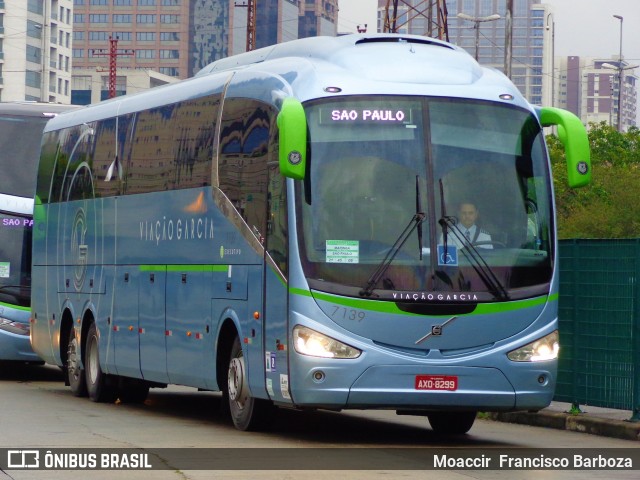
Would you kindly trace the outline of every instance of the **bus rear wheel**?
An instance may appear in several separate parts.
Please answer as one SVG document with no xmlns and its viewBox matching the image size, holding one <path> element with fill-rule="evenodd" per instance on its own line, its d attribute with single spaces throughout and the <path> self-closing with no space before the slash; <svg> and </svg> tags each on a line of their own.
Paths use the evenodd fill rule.
<svg viewBox="0 0 640 480">
<path fill-rule="evenodd" d="M 248 385 L 247 371 L 239 338 L 236 335 L 232 347 L 228 366 L 227 389 L 224 393 L 228 400 L 230 412 L 234 425 L 238 429 L 244 431 L 259 430 L 267 427 L 273 415 L 275 408 L 270 401 L 255 398 L 251 396 Z"/>
<path fill-rule="evenodd" d="M 102 371 L 99 362 L 99 347 L 97 331 L 95 323 L 92 323 L 88 331 L 85 352 L 85 374 L 88 394 L 90 399 L 95 402 L 104 402 L 109 403 L 115 401 L 117 397 L 117 390 Z"/>
<path fill-rule="evenodd" d="M 477 413 L 474 411 L 444 411 L 442 412 L 430 412 L 428 415 L 429 422 L 432 428 L 436 433 L 443 434 L 460 435 L 465 434 L 470 430 L 474 423 Z"/>
<path fill-rule="evenodd" d="M 68 383 L 74 396 L 81 397 L 87 396 L 87 390 L 84 372 L 81 367 L 79 345 L 76 335 L 75 329 L 72 325 L 69 332 L 67 347 L 67 353 L 65 373 L 66 374 Z"/>
</svg>

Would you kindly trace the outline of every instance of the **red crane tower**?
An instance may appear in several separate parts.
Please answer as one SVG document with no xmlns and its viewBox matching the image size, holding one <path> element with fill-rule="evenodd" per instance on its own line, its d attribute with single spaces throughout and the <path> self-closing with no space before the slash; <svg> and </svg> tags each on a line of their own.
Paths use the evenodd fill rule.
<svg viewBox="0 0 640 480">
<path fill-rule="evenodd" d="M 256 45 L 256 22 L 257 0 L 246 0 L 241 3 L 235 2 L 235 7 L 247 7 L 247 12 L 246 51 L 251 51 L 255 49 Z"/>
<path fill-rule="evenodd" d="M 117 47 L 118 41 L 118 37 L 109 36 L 110 47 L 108 51 L 105 49 L 91 49 L 93 56 L 109 56 L 109 71 L 108 94 L 108 98 L 114 98 L 116 95 L 116 85 L 117 63 L 117 56 L 130 56 L 134 54 L 134 51 L 130 49 L 126 50 L 118 51 Z"/>
</svg>

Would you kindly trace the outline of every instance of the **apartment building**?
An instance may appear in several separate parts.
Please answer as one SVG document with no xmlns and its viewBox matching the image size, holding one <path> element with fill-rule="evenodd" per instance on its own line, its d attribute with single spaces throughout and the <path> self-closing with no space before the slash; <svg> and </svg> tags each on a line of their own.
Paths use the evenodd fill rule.
<svg viewBox="0 0 640 480">
<path fill-rule="evenodd" d="M 72 22 L 73 0 L 0 0 L 0 101 L 42 101 L 69 104 L 71 91 Z"/>
</svg>

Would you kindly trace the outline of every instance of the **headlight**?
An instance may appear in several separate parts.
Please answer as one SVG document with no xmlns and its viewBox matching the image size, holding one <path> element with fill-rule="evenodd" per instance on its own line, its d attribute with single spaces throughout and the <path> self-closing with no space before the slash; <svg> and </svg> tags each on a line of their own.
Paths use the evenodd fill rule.
<svg viewBox="0 0 640 480">
<path fill-rule="evenodd" d="M 356 358 L 360 356 L 361 351 L 357 349 L 304 326 L 296 325 L 293 330 L 294 349 L 300 354 L 317 357 L 332 358 Z"/>
<path fill-rule="evenodd" d="M 0 318 L 0 329 L 14 334 L 28 336 L 30 332 L 30 324 L 25 324 L 18 322 L 12 321 L 4 318 Z"/>
<path fill-rule="evenodd" d="M 559 347 L 559 336 L 557 330 L 548 335 L 517 349 L 510 352 L 507 355 L 510 360 L 520 362 L 531 362 L 546 361 L 555 359 L 558 357 Z"/>
</svg>

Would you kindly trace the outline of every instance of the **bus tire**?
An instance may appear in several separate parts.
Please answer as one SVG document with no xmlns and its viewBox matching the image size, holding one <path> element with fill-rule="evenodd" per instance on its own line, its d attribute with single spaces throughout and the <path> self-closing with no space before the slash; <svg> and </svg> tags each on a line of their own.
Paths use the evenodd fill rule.
<svg viewBox="0 0 640 480">
<path fill-rule="evenodd" d="M 117 397 L 117 390 L 102 371 L 99 362 L 99 341 L 95 324 L 93 322 L 88 329 L 85 351 L 85 373 L 87 389 L 89 397 L 92 401 L 109 403 L 115 401 Z"/>
<path fill-rule="evenodd" d="M 437 433 L 441 434 L 460 435 L 465 434 L 470 430 L 474 423 L 477 413 L 474 411 L 440 411 L 436 412 L 430 412 L 427 416 L 432 429 Z"/>
<path fill-rule="evenodd" d="M 275 408 L 270 401 L 252 397 L 248 385 L 248 379 L 246 376 L 246 367 L 239 338 L 236 336 L 232 346 L 228 365 L 227 388 L 224 395 L 227 399 L 232 420 L 236 428 L 242 431 L 248 431 L 264 429 L 269 426 L 271 420 L 272 420 Z"/>
<path fill-rule="evenodd" d="M 69 331 L 67 346 L 67 353 L 64 371 L 67 378 L 67 381 L 74 396 L 79 397 L 83 397 L 87 396 L 87 388 L 85 378 L 85 371 L 81 368 L 79 342 L 76 337 L 75 329 L 72 325 Z"/>
</svg>

